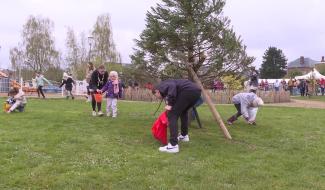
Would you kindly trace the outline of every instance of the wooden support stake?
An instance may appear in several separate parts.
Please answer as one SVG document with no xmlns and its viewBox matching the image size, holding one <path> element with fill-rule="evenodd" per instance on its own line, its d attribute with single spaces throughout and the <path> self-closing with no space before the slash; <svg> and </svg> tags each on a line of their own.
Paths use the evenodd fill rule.
<svg viewBox="0 0 325 190">
<path fill-rule="evenodd" d="M 216 109 L 214 104 L 213 104 L 209 95 L 205 89 L 204 88 L 201 81 L 200 80 L 197 75 L 194 71 L 192 67 L 188 67 L 188 69 L 197 85 L 201 88 L 202 92 L 203 95 L 206 102 L 209 107 L 212 114 L 214 118 L 218 123 L 220 128 L 224 135 L 226 139 L 232 139 L 232 138 L 225 125 L 224 124 L 220 115 Z"/>
</svg>

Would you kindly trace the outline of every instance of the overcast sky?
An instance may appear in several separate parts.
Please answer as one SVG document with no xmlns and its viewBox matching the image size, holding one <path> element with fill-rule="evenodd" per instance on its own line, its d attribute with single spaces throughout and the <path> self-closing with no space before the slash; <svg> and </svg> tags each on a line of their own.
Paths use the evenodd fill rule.
<svg viewBox="0 0 325 190">
<path fill-rule="evenodd" d="M 72 27 L 77 34 L 83 31 L 87 33 L 92 29 L 98 15 L 105 13 L 110 13 L 113 32 L 113 37 L 118 50 L 121 54 L 123 63 L 130 63 L 129 55 L 132 54 L 134 45 L 133 39 L 137 38 L 145 26 L 145 14 L 150 7 L 155 5 L 160 0 L 0 0 L 0 68 L 9 68 L 9 50 L 21 41 L 21 31 L 29 15 L 46 17 L 52 20 L 55 24 L 54 33 L 57 48 L 61 51 L 65 50 L 66 27 Z M 259 66 L 262 61 L 262 57 L 266 49 L 270 46 L 274 46 L 283 50 L 289 61 L 292 61 L 302 55 L 316 60 L 320 60 L 321 56 L 325 55 L 325 0 L 227 0 L 226 6 L 224 10 L 224 15 L 229 17 L 236 33 L 242 37 L 244 43 L 247 47 L 248 54 L 257 58 L 253 65 Z"/>
</svg>

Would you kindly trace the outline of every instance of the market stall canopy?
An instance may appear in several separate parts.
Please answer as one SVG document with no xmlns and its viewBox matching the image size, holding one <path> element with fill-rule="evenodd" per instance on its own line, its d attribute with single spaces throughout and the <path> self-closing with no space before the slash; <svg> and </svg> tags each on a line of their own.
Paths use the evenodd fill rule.
<svg viewBox="0 0 325 190">
<path fill-rule="evenodd" d="M 325 76 L 321 74 L 315 69 L 312 70 L 312 71 L 305 75 L 299 76 L 297 76 L 294 78 L 299 80 L 302 79 L 311 79 L 313 78 L 317 80 L 323 78 L 325 79 Z"/>
</svg>

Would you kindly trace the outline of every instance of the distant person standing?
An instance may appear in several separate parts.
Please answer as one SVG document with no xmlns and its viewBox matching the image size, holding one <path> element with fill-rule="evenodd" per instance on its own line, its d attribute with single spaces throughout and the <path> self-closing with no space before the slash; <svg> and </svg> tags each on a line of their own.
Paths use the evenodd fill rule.
<svg viewBox="0 0 325 190">
<path fill-rule="evenodd" d="M 300 90 L 300 94 L 301 96 L 305 96 L 307 85 L 306 81 L 305 80 L 301 80 L 298 86 L 299 90 Z"/>
<path fill-rule="evenodd" d="M 86 81 L 88 84 L 87 88 L 86 86 L 87 90 L 87 102 L 90 102 L 91 100 L 91 95 L 89 85 L 90 85 L 91 77 L 92 73 L 94 72 L 95 68 L 92 62 L 89 62 L 87 66 L 88 66 L 86 72 Z"/>
<path fill-rule="evenodd" d="M 281 82 L 281 84 L 283 91 L 286 91 L 287 87 L 286 89 L 286 82 L 284 78 Z"/>
<path fill-rule="evenodd" d="M 280 89 L 280 83 L 277 78 L 274 84 L 274 88 L 277 93 Z"/>
<path fill-rule="evenodd" d="M 267 80 L 265 78 L 265 84 L 264 82 L 265 87 L 265 91 L 269 91 L 269 84 Z"/>
<path fill-rule="evenodd" d="M 45 96 L 43 90 L 44 85 L 44 81 L 48 83 L 50 86 L 51 84 L 44 76 L 39 73 L 41 72 L 37 72 L 36 75 L 35 79 L 37 87 L 37 91 L 39 99 L 40 97 L 40 93 L 42 96 L 44 100 Z"/>
<path fill-rule="evenodd" d="M 265 85 L 264 80 L 261 80 L 260 87 L 262 90 L 265 90 Z"/>
<path fill-rule="evenodd" d="M 323 77 L 320 81 L 320 85 L 321 91 L 322 96 L 324 96 L 325 84 L 325 80 Z"/>
<path fill-rule="evenodd" d="M 136 81 L 134 81 L 134 88 L 137 90 L 139 90 L 139 83 Z"/>
<path fill-rule="evenodd" d="M 249 84 L 250 88 L 251 86 L 256 87 L 258 87 L 258 72 L 254 69 L 252 69 L 252 72 L 250 76 Z"/>
<path fill-rule="evenodd" d="M 90 89 L 92 100 L 92 115 L 95 116 L 97 115 L 96 110 L 96 106 L 97 104 L 98 114 L 100 116 L 104 115 L 103 114 L 103 112 L 101 110 L 101 102 L 96 102 L 94 95 L 99 92 L 96 91 L 102 89 L 107 82 L 108 80 L 108 73 L 105 69 L 104 65 L 101 65 L 92 73 L 90 83 Z"/>
<path fill-rule="evenodd" d="M 294 81 L 293 81 L 291 77 L 288 82 L 288 86 L 291 97 L 293 94 Z"/>
</svg>

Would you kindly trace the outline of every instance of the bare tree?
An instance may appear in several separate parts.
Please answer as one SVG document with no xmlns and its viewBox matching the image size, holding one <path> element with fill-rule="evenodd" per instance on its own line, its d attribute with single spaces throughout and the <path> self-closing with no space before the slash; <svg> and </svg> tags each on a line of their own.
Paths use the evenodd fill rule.
<svg viewBox="0 0 325 190">
<path fill-rule="evenodd" d="M 29 61 L 24 63 L 34 71 L 45 71 L 51 67 L 57 67 L 59 55 L 59 52 L 55 48 L 54 38 L 52 35 L 52 31 L 54 27 L 54 23 L 50 20 L 48 18 L 44 18 L 40 17 L 30 16 L 27 21 L 23 28 L 22 36 L 23 40 L 24 56 Z"/>
<path fill-rule="evenodd" d="M 109 62 L 114 63 L 119 63 L 121 62 L 119 53 L 117 51 L 114 43 L 113 38 L 112 30 L 110 22 L 110 18 L 108 14 L 104 14 L 99 16 L 98 16 L 92 32 L 92 35 L 94 39 L 94 56 L 96 61 L 100 63 L 105 63 Z"/>
</svg>

